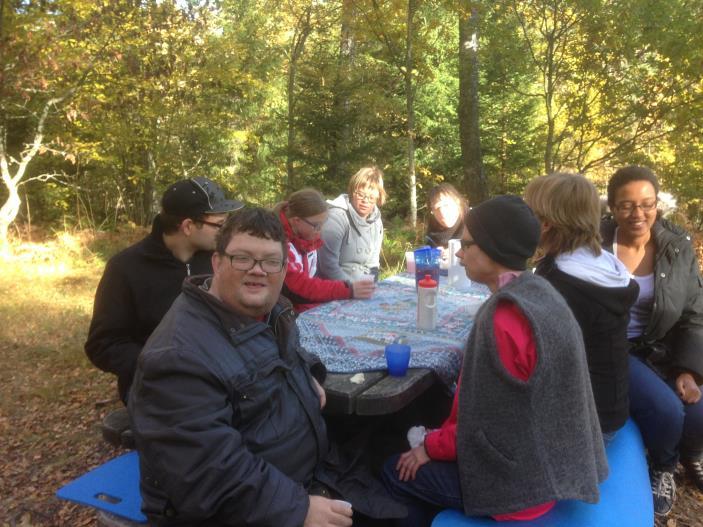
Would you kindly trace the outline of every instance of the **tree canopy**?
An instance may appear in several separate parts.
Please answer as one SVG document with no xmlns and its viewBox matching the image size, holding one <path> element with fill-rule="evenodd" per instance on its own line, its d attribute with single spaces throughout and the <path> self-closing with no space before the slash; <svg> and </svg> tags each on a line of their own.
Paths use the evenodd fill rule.
<svg viewBox="0 0 703 527">
<path fill-rule="evenodd" d="M 107 228 L 126 221 L 147 225 L 158 206 L 158 197 L 167 185 L 185 176 L 204 175 L 220 182 L 232 194 L 251 203 L 271 204 L 296 188 L 313 185 L 330 196 L 344 191 L 348 179 L 360 166 L 374 162 L 384 170 L 390 199 L 384 215 L 409 219 L 429 188 L 440 181 L 451 182 L 476 202 L 489 194 L 521 191 L 531 177 L 554 170 L 582 171 L 601 184 L 617 166 L 639 162 L 654 167 L 668 189 L 700 220 L 703 189 L 703 80 L 703 4 L 696 0 L 510 0 L 505 2 L 426 0 L 283 0 L 0 0 L 0 205 L 0 228 L 16 219 Z"/>
</svg>

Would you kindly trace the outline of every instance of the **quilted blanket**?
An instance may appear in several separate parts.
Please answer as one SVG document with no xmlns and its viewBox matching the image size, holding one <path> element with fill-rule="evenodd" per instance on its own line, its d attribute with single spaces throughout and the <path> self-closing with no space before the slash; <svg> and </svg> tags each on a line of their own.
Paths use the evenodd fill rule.
<svg viewBox="0 0 703 527">
<path fill-rule="evenodd" d="M 302 313 L 297 319 L 302 345 L 309 351 L 318 355 L 331 373 L 351 373 L 386 369 L 384 346 L 399 338 L 411 346 L 410 368 L 429 368 L 436 372 L 440 380 L 448 386 L 454 385 L 460 369 L 465 345 L 477 310 L 490 293 L 485 286 L 474 284 L 469 288 L 461 291 L 448 287 L 442 277 L 438 294 L 438 313 L 436 330 L 427 331 L 416 328 L 416 309 L 417 299 L 414 277 L 407 275 L 397 275 L 380 282 L 372 299 L 364 300 L 346 300 L 329 302 Z"/>
</svg>

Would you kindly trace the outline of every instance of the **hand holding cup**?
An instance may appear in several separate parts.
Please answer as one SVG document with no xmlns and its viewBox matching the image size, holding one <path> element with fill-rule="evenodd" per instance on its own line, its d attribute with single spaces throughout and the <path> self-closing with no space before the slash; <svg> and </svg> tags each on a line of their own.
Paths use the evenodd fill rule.
<svg viewBox="0 0 703 527">
<path fill-rule="evenodd" d="M 366 299 L 371 298 L 375 289 L 375 284 L 373 275 L 367 274 L 369 275 L 362 275 L 361 278 L 355 281 L 351 284 L 352 288 L 353 298 L 358 299 Z"/>
</svg>

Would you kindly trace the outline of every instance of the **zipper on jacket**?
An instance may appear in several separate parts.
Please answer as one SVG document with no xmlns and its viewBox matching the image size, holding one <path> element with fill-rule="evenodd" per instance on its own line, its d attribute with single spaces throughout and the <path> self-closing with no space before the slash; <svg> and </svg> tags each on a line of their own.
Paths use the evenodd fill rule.
<svg viewBox="0 0 703 527">
<path fill-rule="evenodd" d="M 191 276 L 191 271 L 190 264 L 188 263 L 186 263 L 187 276 Z"/>
</svg>

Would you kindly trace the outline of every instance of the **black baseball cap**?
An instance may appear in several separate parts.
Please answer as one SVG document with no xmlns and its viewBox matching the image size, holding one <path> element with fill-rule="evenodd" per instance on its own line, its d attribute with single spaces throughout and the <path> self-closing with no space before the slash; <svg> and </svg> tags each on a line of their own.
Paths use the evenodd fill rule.
<svg viewBox="0 0 703 527">
<path fill-rule="evenodd" d="M 195 177 L 173 183 L 164 193 L 161 203 L 163 212 L 170 215 L 188 218 L 194 218 L 208 214 L 217 214 L 231 212 L 242 208 L 244 204 L 236 200 L 228 200 L 220 186 L 206 177 Z"/>
</svg>

